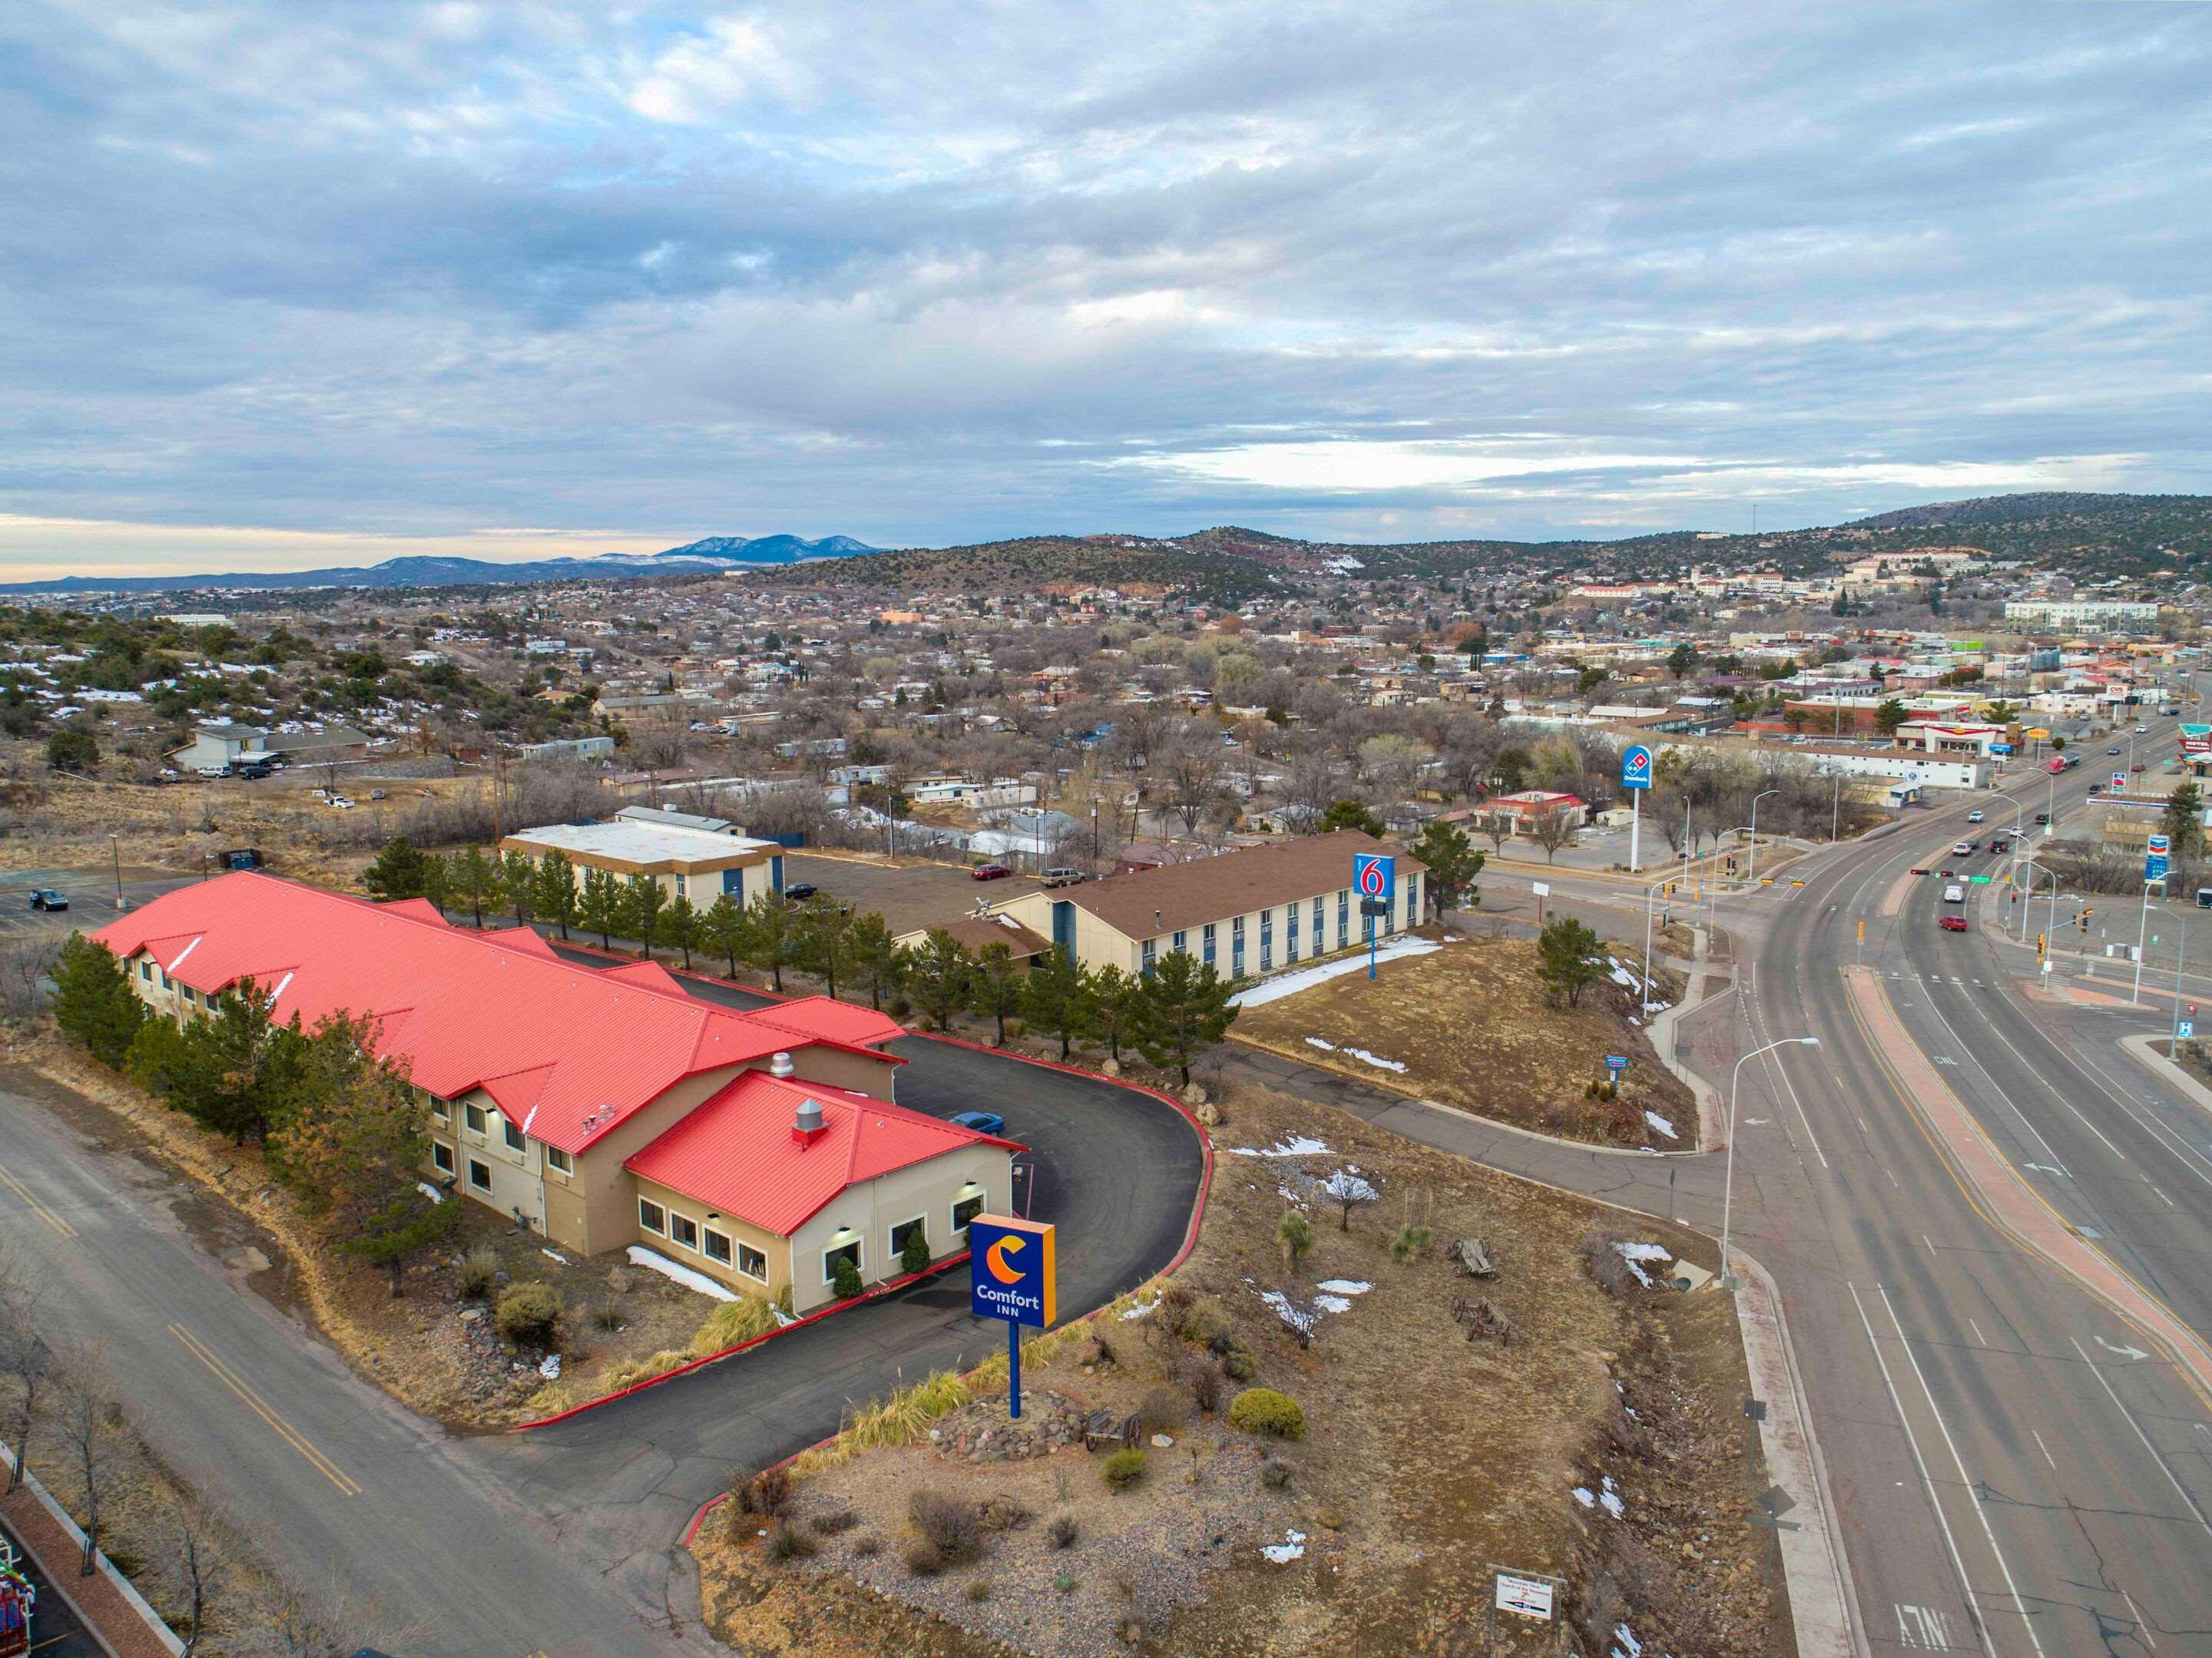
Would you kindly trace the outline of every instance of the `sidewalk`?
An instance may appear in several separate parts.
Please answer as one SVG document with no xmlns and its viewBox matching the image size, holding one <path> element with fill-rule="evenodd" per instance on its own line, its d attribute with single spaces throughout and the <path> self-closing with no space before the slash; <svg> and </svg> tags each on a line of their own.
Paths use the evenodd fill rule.
<svg viewBox="0 0 2212 1658">
<path fill-rule="evenodd" d="M 94 1575 L 79 1576 L 83 1536 L 32 1475 L 20 1489 L 0 1498 L 0 1513 L 50 1583 L 110 1658 L 175 1658 L 184 1647 L 102 1554 Z"/>
</svg>

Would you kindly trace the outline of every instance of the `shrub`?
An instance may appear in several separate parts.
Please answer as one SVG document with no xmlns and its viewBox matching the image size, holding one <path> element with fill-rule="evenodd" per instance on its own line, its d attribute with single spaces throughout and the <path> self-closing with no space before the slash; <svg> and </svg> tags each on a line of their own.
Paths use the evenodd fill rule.
<svg viewBox="0 0 2212 1658">
<path fill-rule="evenodd" d="M 1073 1547 L 1078 1540 L 1079 1533 L 1079 1522 L 1072 1514 L 1063 1512 L 1054 1515 L 1048 1524 L 1047 1533 L 1053 1548 L 1064 1551 Z"/>
<path fill-rule="evenodd" d="M 1639 1287 L 1626 1260 L 1613 1245 L 1620 1241 L 1615 1234 L 1595 1228 L 1584 1235 L 1580 1248 L 1586 1265 L 1595 1282 L 1610 1295 L 1624 1297 L 1633 1294 Z"/>
<path fill-rule="evenodd" d="M 854 1539 L 850 1550 L 856 1558 L 866 1558 L 873 1557 L 880 1552 L 882 1540 L 872 1533 L 864 1533 Z"/>
<path fill-rule="evenodd" d="M 1189 1402 L 1183 1392 L 1173 1387 L 1161 1386 L 1148 1390 L 1139 1406 L 1139 1415 L 1146 1426 L 1155 1432 L 1179 1428 L 1188 1416 Z"/>
<path fill-rule="evenodd" d="M 902 1558 L 908 1570 L 919 1576 L 933 1576 L 943 1570 L 945 1563 L 939 1550 L 926 1538 L 916 1538 L 910 1540 L 904 1550 Z"/>
<path fill-rule="evenodd" d="M 773 1559 L 785 1561 L 811 1557 L 818 1552 L 819 1543 L 815 1534 L 804 1525 L 796 1521 L 786 1521 L 771 1532 L 768 1550 Z"/>
<path fill-rule="evenodd" d="M 1102 1466 L 1102 1477 L 1109 1488 L 1121 1491 L 1134 1485 L 1146 1476 L 1147 1458 L 1146 1451 L 1136 1448 L 1125 1448 L 1108 1455 Z"/>
<path fill-rule="evenodd" d="M 788 1318 L 793 1315 L 793 1286 L 787 1283 L 778 1291 L 775 1299 L 775 1307 Z"/>
<path fill-rule="evenodd" d="M 1054 1587 L 1057 1591 L 1063 1594 L 1073 1594 L 1079 1586 L 1079 1579 L 1071 1574 L 1063 1573 L 1057 1576 L 1054 1580 Z"/>
<path fill-rule="evenodd" d="M 562 1309 L 560 1297 L 550 1286 L 535 1282 L 511 1284 L 497 1297 L 494 1320 L 501 1335 L 519 1345 L 550 1346 L 556 1339 Z"/>
<path fill-rule="evenodd" d="M 1294 1470 L 1291 1464 L 1279 1459 L 1270 1457 L 1261 1462 L 1260 1470 L 1263 1484 L 1270 1490 L 1282 1490 L 1288 1486 L 1293 1476 Z"/>
<path fill-rule="evenodd" d="M 967 1582 L 963 1592 L 965 1597 L 970 1603 L 979 1603 L 990 1598 L 992 1591 L 989 1584 L 987 1581 L 978 1578 Z"/>
<path fill-rule="evenodd" d="M 1200 1410 L 1210 1416 L 1220 1409 L 1224 1388 L 1224 1377 L 1221 1370 L 1212 1364 L 1201 1364 L 1192 1373 L 1190 1388 L 1194 1401 Z"/>
<path fill-rule="evenodd" d="M 864 1292 L 865 1284 L 860 1270 L 848 1255 L 840 1255 L 835 1269 L 833 1286 L 836 1298 L 842 1301 L 857 1297 Z"/>
<path fill-rule="evenodd" d="M 933 1260 L 931 1247 L 923 1230 L 918 1226 L 910 1235 L 901 1254 L 901 1266 L 902 1272 L 911 1274 L 927 1270 Z"/>
<path fill-rule="evenodd" d="M 744 1295 L 732 1302 L 720 1303 L 708 1314 L 690 1341 L 690 1351 L 693 1357 L 704 1357 L 777 1327 L 777 1321 L 768 1303 L 758 1296 Z"/>
<path fill-rule="evenodd" d="M 611 1297 L 601 1299 L 592 1315 L 592 1321 L 596 1327 L 603 1331 L 613 1331 L 621 1327 L 624 1320 Z"/>
<path fill-rule="evenodd" d="M 902 1020 L 910 1016 L 913 1011 L 912 1001 L 903 994 L 893 996 L 887 1011 L 893 1018 Z"/>
<path fill-rule="evenodd" d="M 812 1521 L 813 1528 L 823 1536 L 836 1536 L 850 1529 L 859 1523 L 859 1515 L 849 1508 L 839 1508 L 817 1516 Z"/>
<path fill-rule="evenodd" d="M 1229 1421 L 1237 1429 L 1265 1437 L 1294 1440 L 1303 1439 L 1306 1427 L 1304 1413 L 1296 1401 L 1277 1390 L 1263 1388 L 1249 1388 L 1238 1394 L 1230 1406 Z"/>
<path fill-rule="evenodd" d="M 500 1267 L 500 1259 L 496 1252 L 489 1247 L 480 1246 L 467 1252 L 456 1269 L 456 1290 L 463 1300 L 483 1300 L 489 1297 L 496 1281 Z"/>
<path fill-rule="evenodd" d="M 1401 1228 L 1392 1241 L 1390 1250 L 1394 1259 L 1402 1263 L 1413 1261 L 1426 1254 L 1433 1241 L 1433 1233 L 1431 1228 L 1407 1224 Z"/>
<path fill-rule="evenodd" d="M 767 1467 L 743 1482 L 738 1495 L 744 1512 L 768 1518 L 779 1518 L 787 1512 L 793 1495 L 793 1479 L 787 1467 Z"/>
<path fill-rule="evenodd" d="M 1222 1356 L 1220 1364 L 1223 1375 L 1231 1381 L 1243 1382 L 1250 1382 L 1257 1374 L 1256 1365 L 1249 1351 L 1237 1346 Z"/>
<path fill-rule="evenodd" d="M 1185 1284 L 1171 1284 L 1163 1287 L 1159 1293 L 1159 1318 L 1164 1326 L 1177 1336 L 1185 1336 L 1191 1315 L 1197 1303 L 1196 1294 Z"/>
<path fill-rule="evenodd" d="M 1208 1299 L 1185 1310 L 1179 1333 L 1192 1345 L 1221 1353 L 1235 1343 L 1236 1331 L 1227 1315 L 1218 1302 Z"/>
<path fill-rule="evenodd" d="M 1279 1222 L 1276 1235 L 1286 1265 L 1294 1265 L 1314 1248 L 1314 1234 L 1310 1224 L 1302 1213 L 1295 1209 L 1286 1209 Z"/>
<path fill-rule="evenodd" d="M 932 1488 L 921 1487 L 910 1493 L 908 1515 L 917 1531 L 938 1551 L 941 1564 L 959 1564 L 976 1557 L 981 1547 L 981 1523 L 976 1508 L 970 1503 L 946 1497 Z"/>
</svg>

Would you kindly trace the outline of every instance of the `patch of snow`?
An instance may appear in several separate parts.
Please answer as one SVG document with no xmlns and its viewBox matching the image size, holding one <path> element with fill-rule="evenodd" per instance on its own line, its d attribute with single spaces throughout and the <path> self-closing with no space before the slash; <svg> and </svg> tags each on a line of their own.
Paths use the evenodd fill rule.
<svg viewBox="0 0 2212 1658">
<path fill-rule="evenodd" d="M 1630 1270 L 1642 1286 L 1651 1287 L 1652 1280 L 1644 1268 L 1643 1263 L 1649 1261 L 1669 1261 L 1674 1258 L 1665 1248 L 1656 1243 L 1616 1242 L 1613 1247 L 1627 1263 Z"/>
<path fill-rule="evenodd" d="M 1345 1296 L 1356 1296 L 1368 1292 L 1373 1287 L 1370 1282 L 1344 1279 L 1331 1279 L 1320 1282 L 1316 1287 L 1322 1291 Z"/>
<path fill-rule="evenodd" d="M 632 1265 L 657 1272 L 674 1282 L 720 1301 L 733 1302 L 738 1298 L 735 1293 L 707 1275 L 684 1266 L 641 1245 L 632 1244 L 627 1248 L 627 1258 Z"/>
<path fill-rule="evenodd" d="M 1615 1644 L 1613 1658 L 1641 1658 L 1643 1644 L 1633 1634 L 1628 1624 L 1617 1624 L 1613 1634 Z"/>
<path fill-rule="evenodd" d="M 569 1258 L 555 1249 L 541 1247 L 541 1254 L 562 1265 L 573 1264 Z"/>
<path fill-rule="evenodd" d="M 1309 1035 L 1304 1039 L 1307 1044 L 1324 1051 L 1335 1052 L 1335 1045 L 1325 1039 L 1317 1036 Z"/>
<path fill-rule="evenodd" d="M 417 1181 L 417 1189 L 434 1203 L 442 1203 L 445 1199 L 445 1193 L 435 1187 L 426 1181 Z"/>
<path fill-rule="evenodd" d="M 1311 1333 L 1319 1322 L 1317 1315 L 1295 1306 L 1279 1291 L 1269 1291 L 1261 1292 L 1260 1298 L 1274 1311 L 1279 1319 L 1290 1328 L 1308 1334 Z"/>
<path fill-rule="evenodd" d="M 1249 1148 L 1231 1148 L 1230 1155 L 1271 1157 L 1296 1157 L 1330 1154 L 1330 1148 L 1322 1140 L 1302 1135 L 1292 1135 L 1284 1142 L 1263 1151 Z"/>
<path fill-rule="evenodd" d="M 1264 1546 L 1261 1552 L 1266 1558 L 1275 1564 L 1285 1564 L 1304 1556 L 1306 1534 L 1294 1528 L 1286 1528 L 1286 1540 L 1284 1544 Z"/>
<path fill-rule="evenodd" d="M 1611 981 L 1622 987 L 1632 989 L 1640 989 L 1636 976 L 1615 963 L 1609 975 Z"/>
<path fill-rule="evenodd" d="M 556 1352 L 546 1356 L 538 1367 L 539 1375 L 548 1380 L 557 1380 L 561 1375 L 562 1363 L 561 1356 Z"/>
<path fill-rule="evenodd" d="M 1358 1175 L 1347 1169 L 1333 1173 L 1322 1184 L 1322 1191 L 1333 1200 L 1341 1202 L 1358 1202 L 1376 1200 L 1378 1194 L 1373 1185 Z"/>
<path fill-rule="evenodd" d="M 1403 1073 L 1407 1068 L 1406 1063 L 1381 1058 L 1362 1048 L 1346 1048 L 1344 1052 L 1373 1066 L 1388 1070 L 1396 1073 Z"/>
<path fill-rule="evenodd" d="M 1231 1005 L 1248 1007 L 1261 1006 L 1351 973 L 1365 971 L 1369 964 L 1365 953 L 1359 954 L 1277 975 L 1229 998 Z M 1378 948 L 1374 956 L 1377 963 L 1434 953 L 1441 946 L 1429 940 L 1409 937 Z"/>
<path fill-rule="evenodd" d="M 1133 1321 L 1144 1318 L 1155 1309 L 1159 1303 L 1159 1298 L 1157 1295 L 1151 1302 L 1139 1302 L 1125 1311 L 1120 1316 L 1122 1321 Z"/>
<path fill-rule="evenodd" d="M 1352 1303 L 1350 1300 L 1343 1297 L 1324 1293 L 1316 1296 L 1315 1304 L 1323 1311 L 1334 1314 L 1349 1311 Z"/>
<path fill-rule="evenodd" d="M 1595 1496 L 1590 1490 L 1583 1486 L 1577 1486 L 1572 1489 L 1572 1495 L 1577 1501 L 1586 1509 L 1594 1508 L 1595 1503 Z"/>
<path fill-rule="evenodd" d="M 1655 1131 L 1671 1139 L 1679 1138 L 1670 1120 L 1647 1109 L 1644 1114 L 1647 1124 Z"/>
<path fill-rule="evenodd" d="M 1612 1476 L 1605 1476 L 1602 1481 L 1602 1488 L 1597 1497 L 1598 1504 L 1615 1519 L 1625 1518 L 1625 1505 Z"/>
</svg>

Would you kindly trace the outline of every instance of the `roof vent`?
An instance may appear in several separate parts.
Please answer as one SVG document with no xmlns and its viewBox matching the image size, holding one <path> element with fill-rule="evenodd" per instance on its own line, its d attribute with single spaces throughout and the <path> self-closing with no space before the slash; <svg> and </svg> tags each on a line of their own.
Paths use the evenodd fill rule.
<svg viewBox="0 0 2212 1658">
<path fill-rule="evenodd" d="M 823 1106 L 811 1097 L 803 1100 L 796 1111 L 793 1130 L 793 1138 L 804 1145 L 824 1131 L 825 1126 Z"/>
<path fill-rule="evenodd" d="M 780 1078 L 790 1078 L 794 1073 L 794 1066 L 791 1055 L 788 1052 L 780 1051 L 774 1054 L 769 1063 L 769 1071 L 771 1076 Z"/>
</svg>

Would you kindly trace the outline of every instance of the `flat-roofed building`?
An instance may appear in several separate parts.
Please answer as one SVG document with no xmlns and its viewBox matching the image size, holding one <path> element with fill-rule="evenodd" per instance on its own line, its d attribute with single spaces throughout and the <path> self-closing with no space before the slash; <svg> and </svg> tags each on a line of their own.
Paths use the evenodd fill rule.
<svg viewBox="0 0 2212 1658">
<path fill-rule="evenodd" d="M 580 885 L 586 871 L 597 868 L 622 879 L 641 875 L 656 881 L 672 899 L 680 895 L 702 909 L 726 892 L 745 906 L 783 890 L 782 848 L 775 842 L 715 830 L 619 815 L 613 820 L 597 823 L 545 826 L 507 835 L 500 843 L 501 851 L 520 850 L 534 859 L 552 850 L 567 859 Z"/>
</svg>

